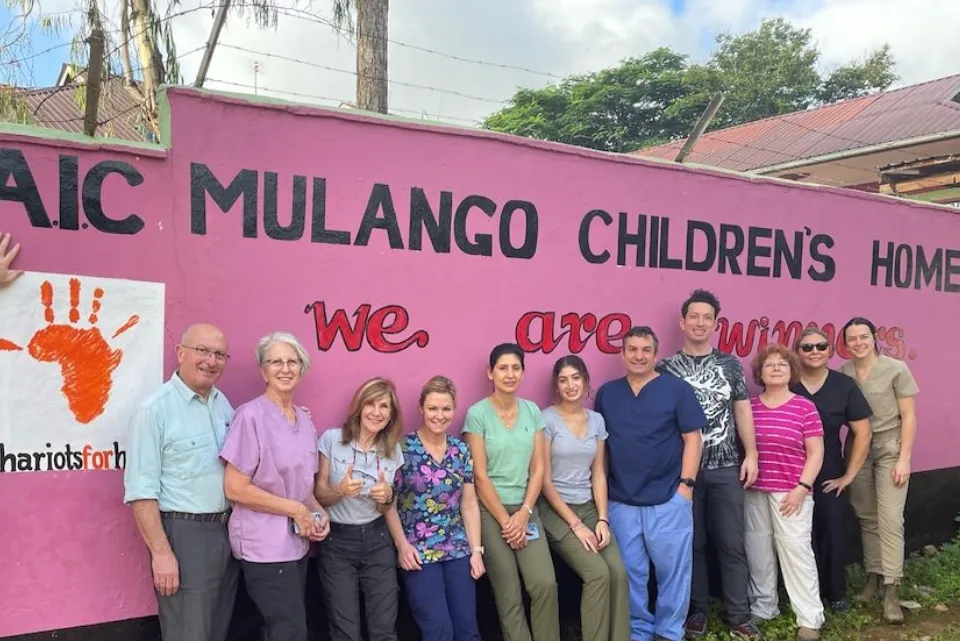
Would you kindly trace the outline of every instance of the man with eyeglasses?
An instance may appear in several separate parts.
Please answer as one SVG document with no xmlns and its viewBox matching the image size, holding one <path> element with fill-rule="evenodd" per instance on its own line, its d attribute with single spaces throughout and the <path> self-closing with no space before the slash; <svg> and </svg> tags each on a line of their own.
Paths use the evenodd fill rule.
<svg viewBox="0 0 960 641">
<path fill-rule="evenodd" d="M 223 490 L 224 468 L 219 456 L 234 409 L 216 385 L 229 359 L 226 337 L 215 325 L 197 324 L 187 329 L 176 349 L 178 367 L 170 379 L 141 404 L 132 422 L 132 437 L 125 474 L 125 503 L 131 505 L 137 526 L 149 550 L 163 641 L 225 641 L 231 620 L 239 572 L 232 557 L 227 532 L 229 505 Z"/>
<path fill-rule="evenodd" d="M 761 636 L 750 616 L 748 597 L 749 573 L 745 549 L 744 490 L 755 482 L 758 474 L 758 457 L 752 412 L 744 372 L 737 358 L 712 347 L 711 343 L 720 310 L 719 300 L 710 291 L 696 289 L 681 306 L 680 327 L 684 336 L 684 348 L 661 361 L 661 369 L 684 380 L 693 387 L 708 422 L 703 431 L 703 452 L 699 477 L 693 495 L 694 534 L 693 571 L 690 607 L 685 626 L 686 635 L 692 639 L 706 635 L 709 611 L 708 532 L 716 551 L 725 612 L 732 636 L 737 639 L 757 639 Z M 745 451 L 741 462 L 737 436 Z"/>
</svg>

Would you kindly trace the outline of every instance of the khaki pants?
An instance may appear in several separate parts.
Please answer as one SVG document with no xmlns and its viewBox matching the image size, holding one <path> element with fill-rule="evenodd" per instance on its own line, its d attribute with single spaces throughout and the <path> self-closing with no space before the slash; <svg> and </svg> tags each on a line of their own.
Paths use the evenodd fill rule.
<svg viewBox="0 0 960 641">
<path fill-rule="evenodd" d="M 562 518 L 556 513 L 544 498 L 537 503 L 550 547 L 573 569 L 583 582 L 581 598 L 581 632 L 583 641 L 630 641 L 630 614 L 629 589 L 626 572 L 616 540 L 612 537 L 609 544 L 597 554 L 587 550 Z M 594 501 L 579 505 L 567 504 L 588 529 L 595 530 L 598 520 L 598 515 Z"/>
<path fill-rule="evenodd" d="M 850 487 L 851 503 L 860 523 L 865 571 L 883 576 L 886 584 L 899 583 L 903 575 L 904 543 L 904 508 L 908 491 L 909 481 L 899 488 L 894 485 L 893 471 L 900 454 L 901 437 L 899 428 L 874 434 L 867 459 Z"/>
<path fill-rule="evenodd" d="M 747 490 L 745 494 L 745 545 L 750 574 L 748 593 L 751 613 L 760 619 L 769 620 L 779 615 L 778 590 L 778 565 L 783 577 L 790 603 L 800 626 L 816 630 L 823 626 L 825 618 L 823 605 L 820 599 L 818 571 L 812 545 L 812 533 L 814 502 L 812 496 L 806 496 L 799 514 L 787 518 L 780 513 L 780 504 L 787 493 Z"/>
<path fill-rule="evenodd" d="M 531 641 L 531 627 L 533 641 L 556 641 L 560 640 L 559 625 L 559 609 L 556 578 L 548 545 L 536 506 L 528 522 L 535 523 L 540 532 L 539 538 L 529 542 L 523 549 L 514 550 L 503 540 L 501 526 L 489 512 L 481 507 L 481 531 L 482 543 L 485 549 L 484 561 L 493 591 L 502 633 L 503 641 Z M 531 626 L 528 628 L 521 591 L 521 578 L 531 601 Z M 508 513 L 512 514 L 523 507 L 516 505 L 503 505 Z"/>
</svg>

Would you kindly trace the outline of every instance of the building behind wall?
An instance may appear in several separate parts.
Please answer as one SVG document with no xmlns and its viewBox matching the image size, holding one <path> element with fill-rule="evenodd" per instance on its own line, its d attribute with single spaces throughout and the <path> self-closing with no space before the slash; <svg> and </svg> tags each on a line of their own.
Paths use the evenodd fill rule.
<svg viewBox="0 0 960 641">
<path fill-rule="evenodd" d="M 926 179 L 939 167 L 950 172 L 949 163 L 960 155 L 960 74 L 889 91 L 708 132 L 701 136 L 685 162 L 798 181 L 889 194 L 943 204 L 957 203 L 960 198 L 954 190 L 931 188 L 935 180 L 893 191 L 890 181 L 908 177 L 907 172 L 916 171 Z M 677 141 L 636 151 L 632 154 L 673 160 L 687 140 Z"/>
</svg>

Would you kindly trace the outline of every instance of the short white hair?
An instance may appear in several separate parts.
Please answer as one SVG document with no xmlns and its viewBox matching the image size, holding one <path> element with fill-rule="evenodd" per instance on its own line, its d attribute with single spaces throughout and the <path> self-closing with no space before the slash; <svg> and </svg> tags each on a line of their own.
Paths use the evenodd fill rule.
<svg viewBox="0 0 960 641">
<path fill-rule="evenodd" d="M 288 332 L 278 331 L 264 336 L 259 340 L 256 350 L 257 361 L 260 366 L 264 365 L 268 349 L 275 343 L 284 343 L 288 345 L 296 352 L 297 356 L 301 363 L 301 372 L 304 373 L 309 370 L 311 363 L 310 358 L 306 350 L 300 342 L 295 336 Z"/>
</svg>

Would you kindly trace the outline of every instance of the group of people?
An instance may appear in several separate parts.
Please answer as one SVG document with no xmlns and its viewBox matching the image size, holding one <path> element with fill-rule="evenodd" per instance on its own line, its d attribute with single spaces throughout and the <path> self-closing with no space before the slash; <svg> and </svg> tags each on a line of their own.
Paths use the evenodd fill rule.
<svg viewBox="0 0 960 641">
<path fill-rule="evenodd" d="M 525 352 L 510 342 L 493 348 L 487 369 L 493 393 L 468 407 L 460 436 L 452 432 L 459 397 L 452 381 L 436 375 L 421 388 L 419 428 L 406 435 L 396 388 L 386 378 L 372 378 L 355 390 L 342 425 L 318 435 L 308 410 L 295 402 L 295 392 L 312 363 L 297 337 L 280 331 L 263 337 L 255 348 L 265 392 L 234 410 L 216 384 L 229 358 L 226 336 L 210 324 L 192 325 L 176 347 L 178 370 L 136 412 L 124 492 L 150 553 L 164 639 L 182 641 L 224 640 L 240 575 L 264 621 L 266 641 L 306 641 L 305 587 L 308 556 L 314 543 L 332 640 L 360 641 L 364 625 L 370 641 L 395 640 L 400 580 L 424 641 L 479 641 L 474 581 L 488 574 L 504 641 L 555 641 L 560 638 L 557 587 L 551 550 L 582 578 L 581 627 L 585 641 L 671 641 L 706 635 L 709 592 L 707 542 L 715 543 L 726 618 L 734 638 L 759 639 L 758 623 L 778 616 L 778 573 L 782 573 L 801 641 L 819 639 L 825 608 L 846 609 L 842 517 L 848 494 L 861 523 L 868 582 L 860 598 L 883 597 L 885 618 L 902 621 L 898 595 L 903 559 L 903 514 L 914 436 L 916 383 L 904 363 L 878 353 L 875 328 L 867 318 L 850 319 L 841 335 L 852 357 L 839 371 L 828 369 L 832 337 L 810 326 L 792 347 L 768 344 L 754 358 L 750 374 L 762 391 L 751 398 L 739 360 L 709 346 L 721 305 L 712 293 L 698 289 L 680 306 L 684 348 L 660 361 L 658 336 L 648 326 L 629 329 L 620 351 L 625 374 L 593 389 L 587 367 L 578 355 L 563 356 L 552 367 L 554 403 L 543 409 L 518 394 L 525 374 Z M 651 572 L 656 584 L 656 604 L 648 603 Z M 840 442 L 843 425 L 850 429 L 845 449 Z M 525 614 L 524 590 L 530 600 L 530 622 Z"/>
<path fill-rule="evenodd" d="M 518 395 L 524 375 L 524 351 L 510 342 L 492 349 L 487 370 L 493 392 L 468 408 L 460 437 L 451 433 L 458 400 L 454 383 L 440 375 L 421 388 L 419 428 L 406 436 L 395 385 L 385 377 L 368 380 L 355 391 L 341 426 L 318 435 L 308 410 L 293 399 L 312 359 L 296 337 L 280 331 L 263 337 L 255 348 L 265 391 L 235 410 L 216 385 L 230 357 L 225 334 L 210 324 L 193 324 L 176 344 L 177 372 L 140 406 L 133 420 L 124 495 L 148 548 L 163 637 L 166 641 L 225 641 L 240 577 L 263 619 L 265 641 L 306 641 L 305 587 L 308 557 L 315 546 L 332 641 L 361 641 L 364 622 L 369 641 L 395 641 L 400 579 L 424 641 L 479 641 L 474 581 L 488 574 L 504 641 L 555 641 L 560 638 L 557 588 L 551 550 L 582 578 L 581 627 L 584 641 L 674 641 L 706 635 L 709 605 L 708 540 L 714 543 L 725 615 L 734 638 L 760 639 L 758 623 L 778 616 L 778 573 L 782 575 L 801 641 L 819 640 L 825 609 L 847 610 L 842 521 L 848 498 L 860 522 L 867 581 L 857 600 L 882 599 L 885 620 L 903 622 L 898 595 L 904 560 L 903 514 L 916 429 L 915 398 L 920 389 L 906 364 L 878 352 L 876 327 L 866 318 L 851 318 L 840 336 L 851 356 L 838 370 L 829 369 L 833 337 L 814 326 L 803 330 L 795 345 L 767 344 L 754 357 L 750 374 L 761 391 L 751 398 L 739 360 L 710 346 L 721 304 L 711 292 L 696 289 L 680 308 L 684 348 L 660 360 L 658 337 L 650 327 L 632 327 L 622 340 L 623 375 L 593 389 L 587 367 L 577 355 L 563 356 L 552 367 L 554 403 L 545 409 Z M 18 250 L 0 236 L 0 287 L 20 275 L 9 267 Z M 656 604 L 649 604 L 650 571 L 656 584 Z M 530 623 L 525 615 L 523 591 L 530 597 Z"/>
</svg>

